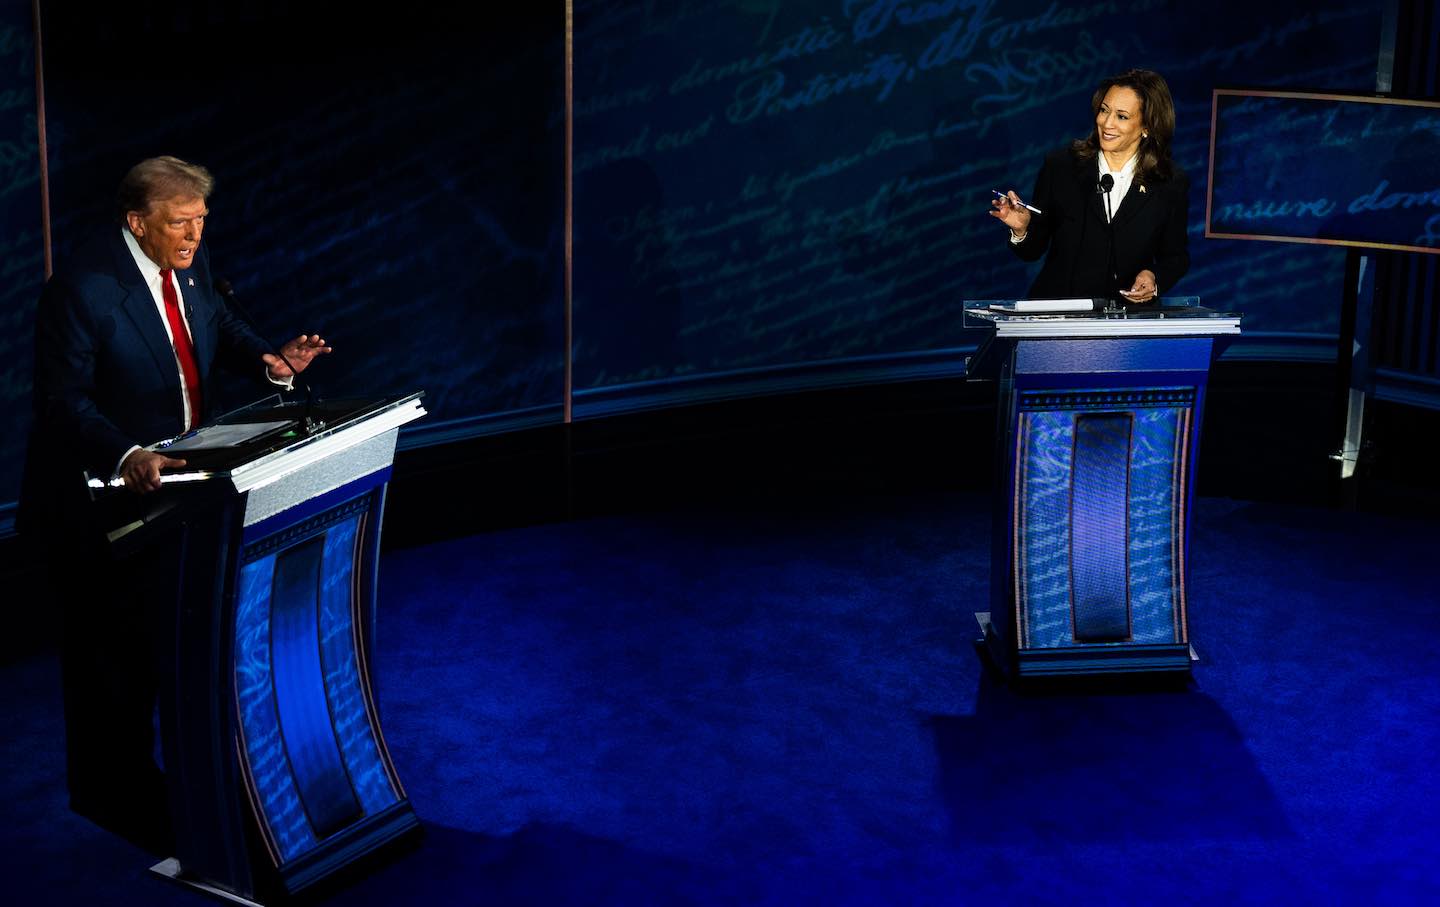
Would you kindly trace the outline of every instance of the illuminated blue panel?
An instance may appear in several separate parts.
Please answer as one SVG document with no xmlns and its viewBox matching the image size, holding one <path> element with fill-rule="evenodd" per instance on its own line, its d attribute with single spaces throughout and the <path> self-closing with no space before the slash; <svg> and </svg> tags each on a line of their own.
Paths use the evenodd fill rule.
<svg viewBox="0 0 1440 907">
<path fill-rule="evenodd" d="M 1071 494 L 1084 497 L 1087 489 L 1076 486 L 1076 466 L 1071 460 L 1076 412 L 1091 404 L 1067 403 L 1057 398 L 1043 403 L 1056 409 L 1023 411 L 1020 415 L 1024 445 L 1020 452 L 1021 482 L 1019 557 L 1022 648 L 1072 647 L 1078 644 L 1121 645 L 1122 641 L 1076 640 L 1071 614 L 1073 580 L 1076 594 L 1083 599 L 1087 565 L 1071 560 Z M 1140 405 L 1126 410 L 1125 417 L 1134 419 L 1130 444 L 1128 520 L 1130 634 L 1127 643 L 1183 643 L 1180 632 L 1181 558 L 1183 520 L 1177 483 L 1183 475 L 1179 458 L 1185 454 L 1189 407 Z M 1171 391 L 1148 392 L 1158 400 Z M 1093 543 L 1085 542 L 1078 547 L 1088 549 Z M 1077 512 L 1085 506 L 1077 499 Z"/>
<path fill-rule="evenodd" d="M 1179 407 L 1136 410 L 1130 469 L 1130 588 L 1132 615 L 1132 640 L 1137 643 L 1168 643 L 1183 642 L 1177 635 L 1177 609 L 1179 605 L 1179 555 L 1181 516 L 1178 510 L 1176 482 L 1182 474 L 1176 461 L 1185 446 L 1180 427 L 1190 411 Z"/>
<path fill-rule="evenodd" d="M 359 817 L 360 809 L 351 788 L 332 725 L 321 666 L 318 597 L 323 539 L 315 538 L 281 553 L 275 567 L 272 624 L 273 671 L 280 728 L 304 806 L 317 837 L 327 837 Z"/>
<path fill-rule="evenodd" d="M 325 672 L 325 684 L 334 723 L 334 729 L 354 790 L 366 814 L 373 814 L 397 802 L 398 798 L 385 770 L 367 709 L 358 666 L 354 587 L 356 544 L 360 516 L 356 515 L 332 527 L 325 539 L 320 587 L 321 655 Z"/>
<path fill-rule="evenodd" d="M 1055 647 L 1073 644 L 1070 590 L 1070 502 L 1074 416 L 1072 412 L 1036 411 L 1022 413 L 1026 444 L 1021 453 L 1023 466 L 1020 549 L 1023 597 L 1021 603 L 1025 631 L 1021 638 L 1024 647 Z"/>
<path fill-rule="evenodd" d="M 235 662 L 236 694 L 246 759 L 262 817 L 282 863 L 312 848 L 317 843 L 306 817 L 285 753 L 276 712 L 271 667 L 270 632 L 271 591 L 277 557 L 270 555 L 246 564 L 240 571 L 237 596 Z"/>
<path fill-rule="evenodd" d="M 1074 632 L 1075 639 L 1082 642 L 1121 641 L 1129 637 L 1128 580 L 1128 500 L 1131 423 L 1130 413 L 1087 413 L 1076 416 L 1073 475 L 1071 560 Z"/>
</svg>

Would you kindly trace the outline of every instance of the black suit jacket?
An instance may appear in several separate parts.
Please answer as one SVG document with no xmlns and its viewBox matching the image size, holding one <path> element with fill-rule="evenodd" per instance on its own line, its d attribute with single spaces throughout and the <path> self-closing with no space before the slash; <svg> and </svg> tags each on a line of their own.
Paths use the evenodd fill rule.
<svg viewBox="0 0 1440 907">
<path fill-rule="evenodd" d="M 43 509 L 64 515 L 83 489 L 81 472 L 108 478 L 126 450 L 183 432 L 183 411 L 177 365 L 160 313 L 117 225 L 80 247 L 45 285 L 37 312 L 33 422 L 19 516 L 22 526 L 35 526 Z M 201 378 L 202 420 L 213 410 L 212 368 L 219 363 L 262 381 L 261 354 L 270 348 L 228 308 L 213 288 L 204 244 L 197 249 L 192 267 L 176 272 Z"/>
<path fill-rule="evenodd" d="M 1114 290 L 1108 278 L 1109 228 L 1104 217 L 1104 196 L 1097 191 L 1098 161 L 1082 159 L 1067 147 L 1047 155 L 1029 202 L 1044 213 L 1033 216 L 1024 241 L 1010 244 L 1015 253 L 1028 262 L 1045 256 L 1045 263 L 1029 291 L 1029 298 L 1108 297 Z M 1119 289 L 1128 289 L 1141 269 L 1154 271 L 1159 294 L 1166 294 L 1189 268 L 1187 234 L 1188 180 L 1177 167 L 1173 178 L 1142 183 L 1137 177 L 1114 216 L 1115 250 Z"/>
</svg>

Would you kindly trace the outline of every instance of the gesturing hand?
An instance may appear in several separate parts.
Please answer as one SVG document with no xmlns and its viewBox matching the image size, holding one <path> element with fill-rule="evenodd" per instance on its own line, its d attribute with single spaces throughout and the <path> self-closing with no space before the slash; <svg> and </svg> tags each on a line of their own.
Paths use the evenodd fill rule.
<svg viewBox="0 0 1440 907">
<path fill-rule="evenodd" d="M 285 358 L 267 353 L 262 355 L 262 360 L 266 365 L 271 376 L 277 379 L 289 378 L 296 372 L 304 371 L 313 359 L 320 355 L 332 352 L 332 347 L 328 346 L 319 334 L 314 335 L 300 335 L 281 346 L 281 352 Z M 286 363 L 287 358 L 294 367 L 293 371 Z"/>
<path fill-rule="evenodd" d="M 1026 233 L 1033 214 L 1022 205 L 1019 196 L 1011 189 L 1005 197 L 998 196 L 991 199 L 992 208 L 990 214 L 1006 224 L 1015 235 L 1022 236 Z"/>
</svg>

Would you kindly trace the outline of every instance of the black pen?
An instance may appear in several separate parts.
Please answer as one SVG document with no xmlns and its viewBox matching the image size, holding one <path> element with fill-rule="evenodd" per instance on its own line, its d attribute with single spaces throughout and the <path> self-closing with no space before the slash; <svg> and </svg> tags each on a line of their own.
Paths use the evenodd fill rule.
<svg viewBox="0 0 1440 907">
<path fill-rule="evenodd" d="M 1017 201 L 1010 199 L 1009 195 L 998 190 L 992 189 L 992 191 L 995 195 L 1021 207 L 1023 207 L 1035 214 L 1044 214 L 1039 209 L 1021 201 Z"/>
</svg>

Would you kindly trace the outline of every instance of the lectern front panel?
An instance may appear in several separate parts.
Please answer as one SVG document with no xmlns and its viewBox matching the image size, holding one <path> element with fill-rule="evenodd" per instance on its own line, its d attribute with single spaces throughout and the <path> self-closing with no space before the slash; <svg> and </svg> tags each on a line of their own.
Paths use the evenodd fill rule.
<svg viewBox="0 0 1440 907">
<path fill-rule="evenodd" d="M 270 523 L 258 537 L 247 536 L 237 585 L 235 674 L 242 772 L 264 842 L 281 874 L 349 830 L 403 802 L 404 794 L 385 750 L 366 669 L 370 602 L 365 577 L 375 540 L 369 532 L 382 496 L 363 484 L 326 496 L 332 502 L 318 513 L 297 512 L 289 525 Z"/>
<path fill-rule="evenodd" d="M 1186 451 L 1193 408 L 1194 391 L 1170 388 L 1136 390 L 1020 393 L 1014 454 L 1016 478 L 1012 511 L 1016 639 L 1024 649 L 1147 643 L 1185 643 L 1183 573 L 1180 562 L 1183 547 Z"/>
</svg>

